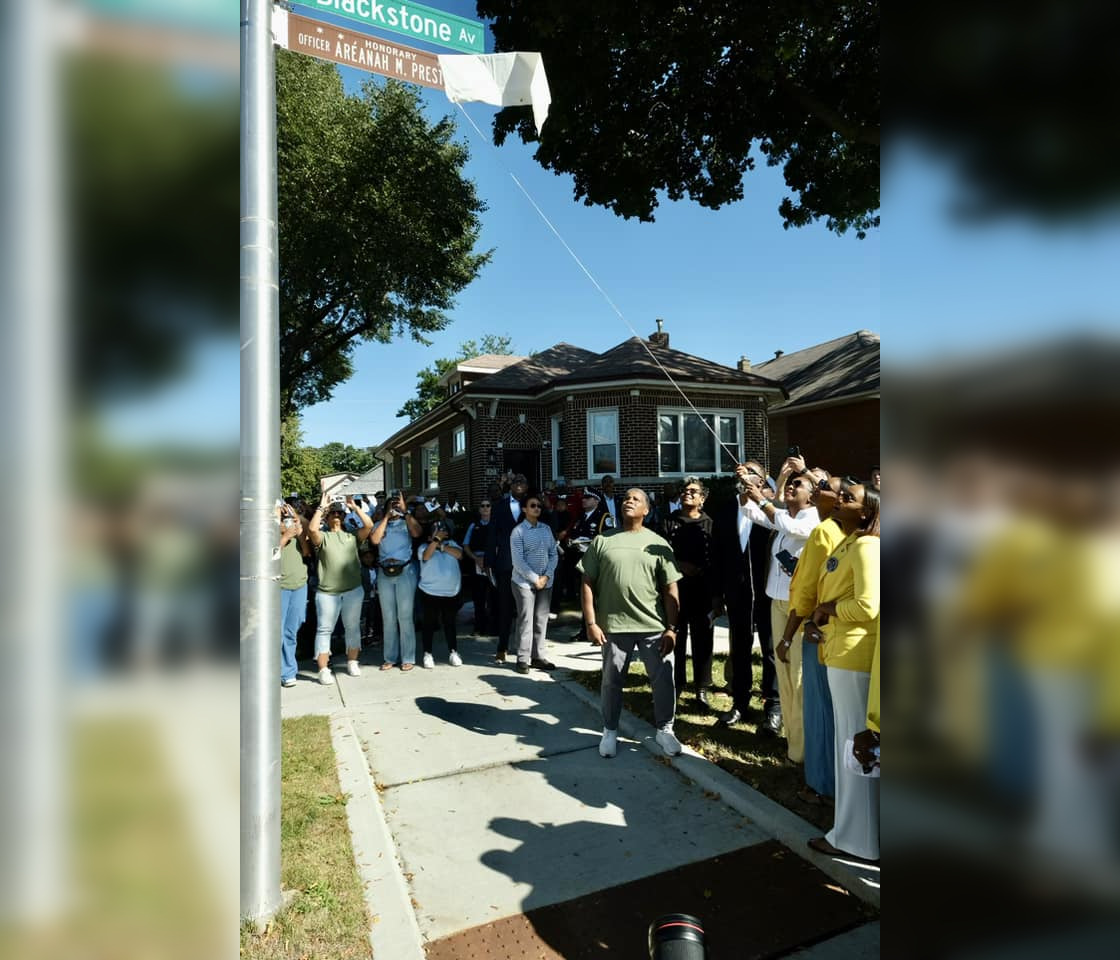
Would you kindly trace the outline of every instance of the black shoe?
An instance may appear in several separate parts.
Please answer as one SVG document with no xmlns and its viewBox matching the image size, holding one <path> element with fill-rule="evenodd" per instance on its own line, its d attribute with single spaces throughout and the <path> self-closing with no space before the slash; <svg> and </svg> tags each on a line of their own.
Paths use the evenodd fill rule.
<svg viewBox="0 0 1120 960">
<path fill-rule="evenodd" d="M 529 664 L 518 662 L 515 667 L 515 671 L 519 674 L 528 674 L 530 670 Z"/>
<path fill-rule="evenodd" d="M 538 658 L 531 661 L 531 666 L 544 671 L 551 671 L 556 669 L 556 665 L 548 660 Z"/>
<path fill-rule="evenodd" d="M 697 691 L 697 699 L 700 705 L 706 710 L 711 710 L 711 705 L 709 692 L 706 688 L 702 688 Z"/>
<path fill-rule="evenodd" d="M 782 729 L 782 715 L 779 709 L 766 712 L 764 722 L 759 724 L 758 729 L 759 734 L 766 737 L 780 737 Z"/>
<path fill-rule="evenodd" d="M 740 723 L 744 719 L 738 708 L 734 708 L 724 713 L 720 714 L 718 722 L 722 725 L 729 727 Z"/>
<path fill-rule="evenodd" d="M 500 650 L 496 652 L 494 659 L 498 663 L 506 663 L 506 651 Z"/>
</svg>

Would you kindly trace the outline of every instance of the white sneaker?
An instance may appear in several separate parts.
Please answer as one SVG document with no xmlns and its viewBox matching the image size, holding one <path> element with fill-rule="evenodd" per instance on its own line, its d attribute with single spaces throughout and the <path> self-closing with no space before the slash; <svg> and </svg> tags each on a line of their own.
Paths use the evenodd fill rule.
<svg viewBox="0 0 1120 960">
<path fill-rule="evenodd" d="M 424 669 L 434 669 L 434 659 L 432 653 L 423 653 L 422 665 Z"/>
<path fill-rule="evenodd" d="M 333 685 L 335 682 L 332 672 L 329 668 L 324 668 L 319 670 L 318 676 L 319 678 L 319 682 L 323 685 Z"/>
<path fill-rule="evenodd" d="M 449 664 L 454 667 L 462 666 L 463 661 L 457 651 L 451 651 L 449 658 Z"/>
<path fill-rule="evenodd" d="M 682 746 L 675 736 L 671 728 L 665 728 L 657 732 L 655 740 L 667 756 L 675 756 L 681 754 L 682 750 Z"/>
<path fill-rule="evenodd" d="M 282 687 L 288 688 L 296 686 L 298 680 L 294 677 L 282 679 L 281 683 Z"/>
<path fill-rule="evenodd" d="M 548 615 L 548 621 L 556 621 L 558 618 L 558 614 L 551 611 Z"/>
<path fill-rule="evenodd" d="M 617 752 L 617 731 L 604 728 L 602 737 L 599 746 L 599 752 L 602 757 L 607 758 L 615 757 Z"/>
<path fill-rule="evenodd" d="M 350 676 L 355 677 L 359 677 L 361 673 L 359 662 L 356 660 L 347 660 L 347 671 Z"/>
</svg>

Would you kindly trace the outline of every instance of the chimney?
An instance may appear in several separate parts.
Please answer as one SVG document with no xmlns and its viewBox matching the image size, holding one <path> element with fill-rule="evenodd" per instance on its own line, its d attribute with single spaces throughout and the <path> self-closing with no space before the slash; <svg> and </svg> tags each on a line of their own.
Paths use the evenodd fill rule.
<svg viewBox="0 0 1120 960">
<path fill-rule="evenodd" d="M 740 357 L 738 364 L 738 370 L 745 373 L 750 372 L 751 367 L 751 363 L 747 356 L 744 355 Z"/>
<path fill-rule="evenodd" d="M 784 351 L 780 349 L 776 350 L 775 351 L 775 359 L 779 359 L 784 353 Z"/>
<path fill-rule="evenodd" d="M 650 344 L 661 347 L 669 348 L 669 334 L 664 332 L 663 328 L 664 320 L 660 318 L 656 318 L 657 332 L 650 335 L 649 340 Z"/>
</svg>

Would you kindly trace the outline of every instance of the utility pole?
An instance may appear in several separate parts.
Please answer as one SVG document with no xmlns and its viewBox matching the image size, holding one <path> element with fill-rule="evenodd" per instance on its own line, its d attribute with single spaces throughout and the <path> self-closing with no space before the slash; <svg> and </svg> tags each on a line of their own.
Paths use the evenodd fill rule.
<svg viewBox="0 0 1120 960">
<path fill-rule="evenodd" d="M 262 924 L 280 908 L 280 755 L 279 643 L 280 610 L 277 508 L 279 500 L 279 378 L 278 235 L 274 50 L 271 32 L 272 0 L 240 0 L 240 346 L 241 350 L 240 527 L 240 800 L 240 910 L 242 919 Z"/>
</svg>

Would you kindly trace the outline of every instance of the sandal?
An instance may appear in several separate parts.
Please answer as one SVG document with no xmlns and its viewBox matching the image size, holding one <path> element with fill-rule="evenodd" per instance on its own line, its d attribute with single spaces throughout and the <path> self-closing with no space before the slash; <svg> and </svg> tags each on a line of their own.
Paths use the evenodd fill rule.
<svg viewBox="0 0 1120 960">
<path fill-rule="evenodd" d="M 825 805 L 825 797 L 807 786 L 797 790 L 796 796 L 798 800 L 808 805 L 817 806 L 821 806 Z"/>
<path fill-rule="evenodd" d="M 835 847 L 823 836 L 810 839 L 807 844 L 812 850 L 825 855 L 843 859 L 847 859 L 861 863 L 878 866 L 880 862 L 878 859 L 869 859 L 845 852 Z"/>
<path fill-rule="evenodd" d="M 384 662 L 380 667 L 380 671 L 386 671 L 391 670 L 395 665 L 389 662 Z"/>
<path fill-rule="evenodd" d="M 400 668 L 402 672 L 407 672 L 413 670 L 415 665 L 412 663 L 403 663 Z"/>
</svg>

